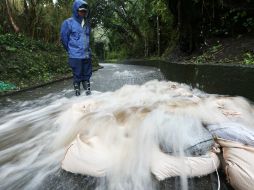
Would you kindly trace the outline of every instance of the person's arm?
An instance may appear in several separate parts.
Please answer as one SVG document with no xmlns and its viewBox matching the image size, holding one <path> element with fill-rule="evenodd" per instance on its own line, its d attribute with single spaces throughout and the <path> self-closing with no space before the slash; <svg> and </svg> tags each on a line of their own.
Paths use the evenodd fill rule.
<svg viewBox="0 0 254 190">
<path fill-rule="evenodd" d="M 60 38 L 61 38 L 61 42 L 66 50 L 67 52 L 68 50 L 69 34 L 69 29 L 68 22 L 66 21 L 64 21 L 61 27 Z"/>
</svg>

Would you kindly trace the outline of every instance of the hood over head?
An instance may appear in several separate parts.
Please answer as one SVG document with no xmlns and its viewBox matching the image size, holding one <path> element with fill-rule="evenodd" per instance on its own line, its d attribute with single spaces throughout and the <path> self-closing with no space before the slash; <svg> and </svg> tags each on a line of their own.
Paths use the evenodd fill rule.
<svg viewBox="0 0 254 190">
<path fill-rule="evenodd" d="M 79 20 L 80 22 L 82 19 L 78 14 L 78 9 L 82 6 L 88 7 L 88 5 L 86 1 L 82 0 L 75 0 L 73 4 L 73 17 Z"/>
</svg>

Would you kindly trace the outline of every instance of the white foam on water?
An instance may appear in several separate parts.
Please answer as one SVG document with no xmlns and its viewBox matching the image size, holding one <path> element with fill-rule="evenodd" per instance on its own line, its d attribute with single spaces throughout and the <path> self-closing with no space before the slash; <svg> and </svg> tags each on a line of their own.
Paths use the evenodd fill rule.
<svg viewBox="0 0 254 190">
<path fill-rule="evenodd" d="M 101 93 L 97 92 L 88 97 L 84 96 L 77 98 L 61 98 L 45 105 L 10 114 L 1 119 L 5 121 L 0 127 L 0 189 L 35 189 L 49 175 L 57 171 L 61 166 L 61 161 L 69 144 L 80 134 L 82 139 L 85 143 L 94 137 L 98 138 L 107 151 L 101 153 L 100 158 L 104 157 L 107 161 L 106 165 L 108 169 L 106 175 L 97 186 L 97 190 L 137 190 L 141 189 L 152 190 L 157 188 L 155 179 L 151 172 L 151 163 L 155 149 L 160 149 L 170 154 L 181 157 L 185 156 L 185 150 L 194 145 L 211 138 L 210 133 L 202 126 L 206 125 L 239 122 L 249 130 L 254 130 L 254 107 L 243 98 L 224 97 L 206 94 L 187 85 L 171 82 L 154 80 L 142 85 L 127 85 L 114 92 Z M 181 175 L 182 183 L 182 189 L 188 189 L 187 176 Z M 203 146 L 204 152 L 209 151 L 210 146 Z M 92 158 L 94 162 L 98 158 Z"/>
</svg>

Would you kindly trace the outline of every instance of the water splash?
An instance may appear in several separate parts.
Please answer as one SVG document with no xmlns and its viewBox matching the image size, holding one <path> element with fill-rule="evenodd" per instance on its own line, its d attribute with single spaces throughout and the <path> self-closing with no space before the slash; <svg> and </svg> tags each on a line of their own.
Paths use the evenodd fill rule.
<svg viewBox="0 0 254 190">
<path fill-rule="evenodd" d="M 197 155 L 204 154 L 211 149 L 213 142 L 212 135 L 203 127 L 209 125 L 230 122 L 238 122 L 245 126 L 246 130 L 253 130 L 254 107 L 243 98 L 232 98 L 214 95 L 209 95 L 183 84 L 161 81 L 151 81 L 143 85 L 127 85 L 115 92 L 97 93 L 89 97 L 82 96 L 78 98 L 62 98 L 53 101 L 47 105 L 42 105 L 10 114 L 1 118 L 0 133 L 0 189 L 36 189 L 49 176 L 59 171 L 67 147 L 80 133 L 80 140 L 94 146 L 101 145 L 101 152 L 95 152 L 93 158 L 89 160 L 89 156 L 83 158 L 92 163 L 97 167 L 104 167 L 107 172 L 99 181 L 96 188 L 100 190 L 108 189 L 113 190 L 119 189 L 130 190 L 146 189 L 150 190 L 158 188 L 156 179 L 151 173 L 151 163 L 153 159 L 154 152 L 160 150 L 170 155 L 182 157 L 188 155 Z M 182 189 L 188 189 L 186 176 L 182 173 Z M 101 144 L 97 143 L 98 139 Z"/>
</svg>

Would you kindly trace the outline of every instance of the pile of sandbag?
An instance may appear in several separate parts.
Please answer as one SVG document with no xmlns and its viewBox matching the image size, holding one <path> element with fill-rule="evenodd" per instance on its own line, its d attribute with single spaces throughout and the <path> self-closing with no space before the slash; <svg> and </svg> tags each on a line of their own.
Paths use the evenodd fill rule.
<svg viewBox="0 0 254 190">
<path fill-rule="evenodd" d="M 75 140 L 71 143 L 62 162 L 62 169 L 70 172 L 75 173 L 97 177 L 101 177 L 105 176 L 110 170 L 115 161 L 110 157 L 111 153 L 111 149 L 104 144 L 96 137 L 84 140 L 80 139 L 80 133 Z M 211 152 L 201 156 L 197 157 L 186 157 L 174 156 L 164 153 L 158 149 L 154 148 L 151 152 L 152 156 L 150 161 L 151 163 L 150 170 L 155 176 L 158 180 L 163 180 L 170 177 L 180 176 L 182 175 L 190 177 L 201 176 L 207 175 L 215 171 L 219 167 L 220 163 L 218 157 L 215 153 Z"/>
<path fill-rule="evenodd" d="M 249 190 L 254 189 L 254 147 L 242 144 L 238 142 L 229 141 L 224 139 L 223 139 L 218 138 L 217 143 L 222 147 L 224 162 L 225 160 L 225 170 L 229 183 L 237 190 Z"/>
<path fill-rule="evenodd" d="M 72 140 L 66 151 L 62 164 L 62 168 L 67 171 L 96 177 L 113 176 L 115 177 L 119 175 L 125 179 L 120 182 L 130 181 L 140 175 L 154 176 L 158 180 L 163 180 L 167 178 L 178 176 L 189 177 L 203 176 L 212 173 L 220 166 L 224 168 L 229 182 L 236 190 L 247 190 L 254 189 L 254 107 L 244 99 L 238 97 L 226 97 L 204 94 L 182 85 L 170 83 L 154 81 L 141 86 L 128 86 L 114 92 L 101 95 L 69 109 L 60 121 L 65 136 Z"/>
</svg>

